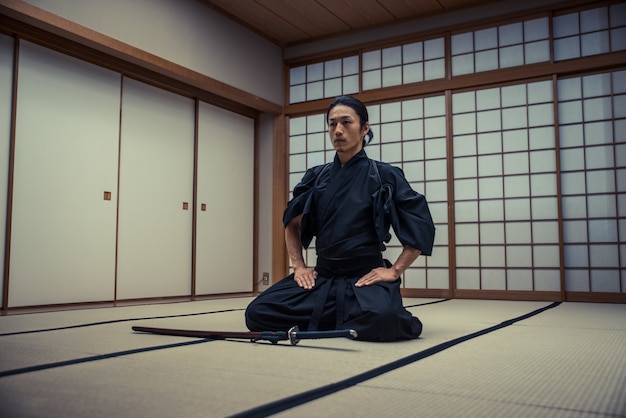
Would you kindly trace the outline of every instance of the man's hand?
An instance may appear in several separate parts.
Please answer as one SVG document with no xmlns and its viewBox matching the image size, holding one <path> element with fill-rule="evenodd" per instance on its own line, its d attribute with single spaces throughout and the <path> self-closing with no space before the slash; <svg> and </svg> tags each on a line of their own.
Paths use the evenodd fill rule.
<svg viewBox="0 0 626 418">
<path fill-rule="evenodd" d="M 317 277 L 318 273 L 313 268 L 305 267 L 296 267 L 294 270 L 294 279 L 299 286 L 305 289 L 312 289 L 315 285 L 315 281 Z"/>
<path fill-rule="evenodd" d="M 382 281 L 389 282 L 395 282 L 411 264 L 418 258 L 421 253 L 421 251 L 408 246 L 403 246 L 403 250 L 394 264 L 389 268 L 381 267 L 373 269 L 367 274 L 359 279 L 355 284 L 356 287 L 368 286 Z"/>
<path fill-rule="evenodd" d="M 367 286 L 374 284 L 378 282 L 393 282 L 397 280 L 399 276 L 394 268 L 379 267 L 372 270 L 367 274 L 359 279 L 355 284 L 356 287 L 360 287 Z"/>
<path fill-rule="evenodd" d="M 307 267 L 304 261 L 302 252 L 303 250 L 300 239 L 301 231 L 302 215 L 299 215 L 288 222 L 285 228 L 285 239 L 288 253 L 294 267 L 294 280 L 299 286 L 305 289 L 312 289 L 315 285 L 315 280 L 317 277 L 317 272 L 312 268 Z"/>
</svg>

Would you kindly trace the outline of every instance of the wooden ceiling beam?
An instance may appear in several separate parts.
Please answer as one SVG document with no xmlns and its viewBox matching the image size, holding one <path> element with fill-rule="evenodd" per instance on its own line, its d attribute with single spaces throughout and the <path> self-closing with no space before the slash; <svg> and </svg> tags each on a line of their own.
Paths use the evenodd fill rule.
<svg viewBox="0 0 626 418">
<path fill-rule="evenodd" d="M 373 27 L 381 27 L 463 8 L 482 5 L 500 0 L 421 0 L 417 1 L 401 0 L 196 0 L 246 27 L 282 47 L 326 38 L 355 30 L 364 30 Z"/>
</svg>

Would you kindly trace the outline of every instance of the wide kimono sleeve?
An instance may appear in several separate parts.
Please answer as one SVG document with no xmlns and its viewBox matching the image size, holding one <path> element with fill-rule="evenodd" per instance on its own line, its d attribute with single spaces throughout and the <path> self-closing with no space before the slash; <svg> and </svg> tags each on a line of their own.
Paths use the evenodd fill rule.
<svg viewBox="0 0 626 418">
<path fill-rule="evenodd" d="M 314 198 L 314 189 L 316 184 L 316 180 L 319 174 L 325 166 L 321 165 L 307 170 L 300 182 L 295 187 L 293 191 L 293 197 L 288 203 L 283 215 L 283 225 L 286 226 L 291 220 L 300 215 L 303 215 L 301 230 L 301 240 L 304 248 L 308 247 L 314 235 L 314 223 L 312 210 Z"/>
<path fill-rule="evenodd" d="M 384 208 L 388 224 L 392 226 L 398 240 L 404 245 L 420 250 L 422 254 L 428 256 L 432 254 L 435 234 L 435 228 L 426 199 L 423 195 L 413 190 L 400 169 L 392 166 L 387 165 L 380 168 L 385 187 L 390 195 Z"/>
</svg>

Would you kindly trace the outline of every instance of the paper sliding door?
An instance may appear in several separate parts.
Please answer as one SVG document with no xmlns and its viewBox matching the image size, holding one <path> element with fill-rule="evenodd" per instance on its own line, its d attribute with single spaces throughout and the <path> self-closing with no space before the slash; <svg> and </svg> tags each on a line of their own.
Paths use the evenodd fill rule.
<svg viewBox="0 0 626 418">
<path fill-rule="evenodd" d="M 124 79 L 122 104 L 123 109 L 120 162 L 120 192 L 117 279 L 117 299 L 191 295 L 191 259 L 193 186 L 194 120 L 194 101 L 130 79 Z"/>
<path fill-rule="evenodd" d="M 23 41 L 20 50 L 12 221 L 9 307 L 109 300 L 114 298 L 115 232 L 118 146 L 120 102 L 120 75 L 84 62 Z M 104 199 L 108 192 L 111 200 Z"/>
<path fill-rule="evenodd" d="M 254 147 L 254 120 L 201 102 L 199 115 L 197 231 L 196 264 L 196 291 L 197 295 L 253 291 L 253 243 Z"/>
</svg>

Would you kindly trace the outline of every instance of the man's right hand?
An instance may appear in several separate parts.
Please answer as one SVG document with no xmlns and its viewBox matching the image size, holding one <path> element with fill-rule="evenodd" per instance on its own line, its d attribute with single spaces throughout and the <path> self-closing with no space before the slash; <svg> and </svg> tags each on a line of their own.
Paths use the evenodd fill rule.
<svg viewBox="0 0 626 418">
<path fill-rule="evenodd" d="M 305 289 L 311 289 L 315 286 L 315 282 L 318 274 L 313 268 L 305 267 L 296 267 L 294 270 L 294 279 L 299 286 Z"/>
</svg>

